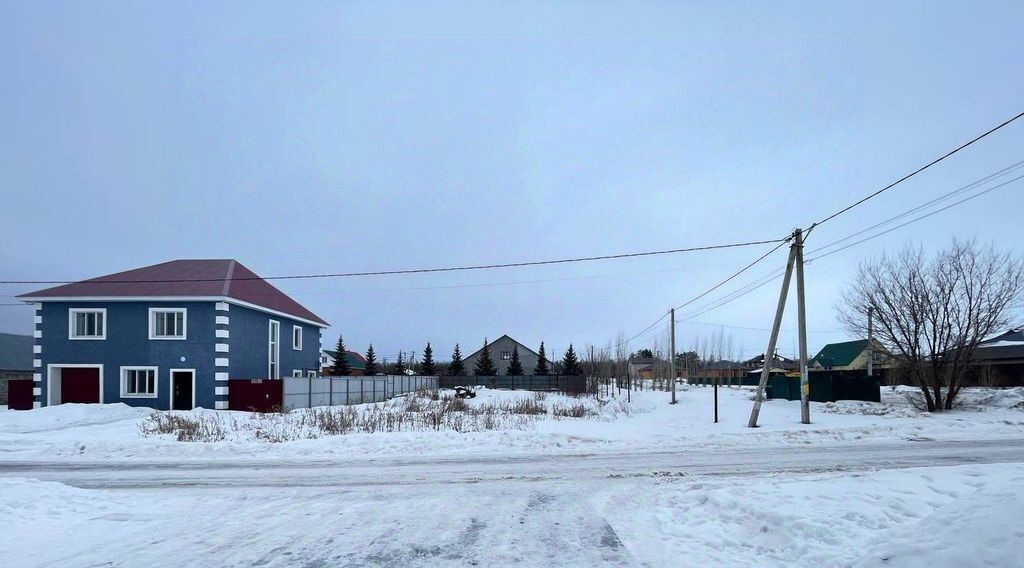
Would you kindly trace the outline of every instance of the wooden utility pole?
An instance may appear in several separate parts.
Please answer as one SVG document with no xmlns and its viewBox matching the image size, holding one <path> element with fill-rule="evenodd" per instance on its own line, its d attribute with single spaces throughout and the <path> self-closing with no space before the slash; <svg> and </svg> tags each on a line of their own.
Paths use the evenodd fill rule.
<svg viewBox="0 0 1024 568">
<path fill-rule="evenodd" d="M 868 345 L 867 349 L 868 353 L 867 368 L 867 377 L 873 377 L 873 361 L 874 357 L 873 342 L 873 306 L 868 306 L 868 316 L 867 335 Z"/>
<path fill-rule="evenodd" d="M 676 404 L 676 367 L 675 354 L 676 350 L 675 335 L 675 307 L 670 310 L 671 325 L 670 340 L 670 363 L 671 399 L 671 404 Z"/>
<path fill-rule="evenodd" d="M 776 345 L 787 298 L 797 251 L 795 244 L 791 246 L 787 262 L 786 269 L 775 316 L 767 348 L 764 354 L 762 373 L 759 382 L 751 414 L 748 423 L 748 427 L 756 429 L 760 409 L 764 399 L 764 390 L 770 373 L 771 363 L 776 349 Z"/>
<path fill-rule="evenodd" d="M 800 353 L 801 412 L 801 423 L 810 425 L 809 401 L 809 381 L 807 364 L 808 358 L 807 348 L 805 294 L 804 277 L 803 231 L 797 228 L 794 235 L 795 239 L 793 246 L 796 251 L 795 265 L 797 282 L 798 337 Z"/>
</svg>

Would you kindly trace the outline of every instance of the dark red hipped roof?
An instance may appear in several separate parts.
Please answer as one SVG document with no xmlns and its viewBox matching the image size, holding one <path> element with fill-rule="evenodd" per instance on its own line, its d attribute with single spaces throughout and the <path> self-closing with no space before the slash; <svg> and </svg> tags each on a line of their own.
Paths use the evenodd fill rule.
<svg viewBox="0 0 1024 568">
<path fill-rule="evenodd" d="M 326 322 L 234 259 L 186 259 L 172 261 L 59 286 L 22 295 L 18 298 L 41 298 L 72 297 L 81 298 L 104 297 L 226 297 L 328 326 Z"/>
</svg>

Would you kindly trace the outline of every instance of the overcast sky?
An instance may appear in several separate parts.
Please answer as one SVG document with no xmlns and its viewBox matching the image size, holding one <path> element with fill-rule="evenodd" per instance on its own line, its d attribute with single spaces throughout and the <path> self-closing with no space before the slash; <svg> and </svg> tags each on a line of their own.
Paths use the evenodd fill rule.
<svg viewBox="0 0 1024 568">
<path fill-rule="evenodd" d="M 7 3 L 0 11 L 0 180 L 0 279 L 82 279 L 178 258 L 236 258 L 262 276 L 520 261 L 662 249 L 779 237 L 867 194 L 1024 109 L 1024 5 L 1020 2 L 856 2 L 653 3 L 421 4 L 281 5 L 181 3 Z M 432 344 L 444 359 L 458 340 L 466 353 L 504 332 L 531 346 L 543 340 L 559 355 L 569 343 L 605 345 L 620 331 L 630 335 L 768 250 L 759 248 L 489 272 L 282 282 L 278 286 L 331 323 L 325 344 L 343 333 L 349 346 L 362 351 L 370 342 L 386 357 Z M 846 337 L 835 320 L 837 294 L 861 259 L 914 242 L 936 248 L 956 237 L 975 237 L 1019 251 L 1024 180 L 933 217 L 807 266 L 810 350 Z M 949 161 L 814 231 L 809 250 L 1024 159 L 1024 123 L 1013 125 Z M 680 349 L 723 325 L 757 328 L 770 326 L 779 286 L 775 283 L 679 326 Z M 0 331 L 31 333 L 32 311 L 26 307 L 2 306 Z M 783 265 L 781 252 L 704 300 L 710 301 Z M 747 357 L 764 349 L 765 331 L 726 328 Z M 630 346 L 646 347 L 666 334 L 660 324 Z M 2 304 L 35 286 L 0 286 Z M 783 354 L 796 349 L 793 332 L 779 339 Z"/>
</svg>

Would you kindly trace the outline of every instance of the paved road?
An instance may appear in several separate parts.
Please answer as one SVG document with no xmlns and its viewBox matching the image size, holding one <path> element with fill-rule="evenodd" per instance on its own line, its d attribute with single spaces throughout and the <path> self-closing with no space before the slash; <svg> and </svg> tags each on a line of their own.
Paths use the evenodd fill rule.
<svg viewBox="0 0 1024 568">
<path fill-rule="evenodd" d="M 319 460 L 291 461 L 251 460 L 86 462 L 82 461 L 0 461 L 0 476 L 36 478 L 86 488 L 130 489 L 139 488 L 216 487 L 350 487 L 480 483 L 491 481 L 541 481 L 611 479 L 657 475 L 688 476 L 736 476 L 786 472 L 797 473 L 891 469 L 983 463 L 1024 462 L 1024 438 L 947 441 L 921 440 L 874 444 L 814 445 L 717 450 L 699 449 L 679 451 L 553 455 L 418 457 L 332 461 Z"/>
</svg>

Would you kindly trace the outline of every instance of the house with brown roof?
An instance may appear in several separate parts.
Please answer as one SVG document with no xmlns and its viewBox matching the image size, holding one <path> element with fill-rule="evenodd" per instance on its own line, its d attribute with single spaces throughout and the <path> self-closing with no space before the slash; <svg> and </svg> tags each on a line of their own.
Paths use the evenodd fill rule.
<svg viewBox="0 0 1024 568">
<path fill-rule="evenodd" d="M 33 353 L 34 407 L 70 403 L 119 403 L 163 409 L 228 408 L 229 379 L 268 379 L 315 374 L 319 371 L 322 331 L 328 323 L 234 259 L 205 259 L 172 261 L 28 293 L 18 297 L 35 305 L 35 324 Z"/>
</svg>

